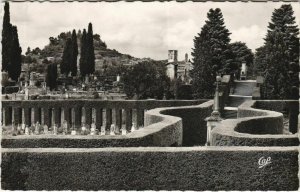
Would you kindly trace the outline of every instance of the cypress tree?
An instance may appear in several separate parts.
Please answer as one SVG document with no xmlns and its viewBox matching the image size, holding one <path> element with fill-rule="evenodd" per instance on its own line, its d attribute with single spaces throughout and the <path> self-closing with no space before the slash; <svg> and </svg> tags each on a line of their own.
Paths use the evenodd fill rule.
<svg viewBox="0 0 300 192">
<path fill-rule="evenodd" d="M 80 72 L 82 76 L 84 76 L 88 73 L 87 70 L 88 66 L 87 65 L 87 37 L 86 30 L 84 29 L 82 34 L 81 41 L 80 59 Z"/>
<path fill-rule="evenodd" d="M 17 81 L 20 75 L 21 71 L 21 66 L 22 58 L 21 54 L 22 50 L 19 43 L 17 28 L 18 27 L 14 26 L 12 28 L 12 42 L 10 56 L 10 64 L 8 67 L 8 73 L 10 78 L 16 81 Z"/>
<path fill-rule="evenodd" d="M 3 24 L 2 35 L 2 71 L 8 71 L 8 66 L 9 66 L 11 62 L 10 57 L 11 48 L 12 40 L 12 26 L 10 22 L 10 18 L 9 3 L 5 1 L 4 10 Z"/>
<path fill-rule="evenodd" d="M 57 65 L 53 63 L 54 64 L 50 64 L 47 66 L 47 70 L 46 81 L 47 84 L 50 88 L 50 90 L 54 90 L 57 86 Z"/>
<path fill-rule="evenodd" d="M 194 68 L 192 72 L 193 80 L 193 90 L 195 98 L 212 98 L 214 94 L 214 90 L 213 88 L 215 80 L 217 73 L 230 73 L 234 70 L 237 70 L 234 61 L 234 55 L 229 46 L 230 39 L 229 36 L 230 34 L 228 30 L 225 26 L 223 16 L 219 8 L 216 9 L 210 9 L 207 15 L 208 20 L 207 20 L 200 33 L 195 37 L 194 42 L 194 48 L 192 54 L 193 58 L 194 56 L 193 62 Z"/>
<path fill-rule="evenodd" d="M 68 38 L 65 43 L 65 45 L 62 57 L 62 61 L 60 66 L 61 74 L 65 74 L 67 77 L 71 69 L 72 61 L 73 63 L 72 52 L 72 42 L 71 38 Z"/>
<path fill-rule="evenodd" d="M 72 35 L 72 60 L 70 68 L 71 72 L 72 77 L 73 76 L 76 76 L 77 74 L 77 62 L 78 50 L 77 37 L 76 32 L 77 31 L 73 30 Z"/>
<path fill-rule="evenodd" d="M 88 67 L 87 74 L 91 74 L 94 73 L 95 69 L 95 58 L 94 49 L 93 36 L 93 32 L 92 25 L 93 24 L 89 23 L 88 28 L 87 39 L 86 37 L 87 43 L 87 61 Z"/>
</svg>

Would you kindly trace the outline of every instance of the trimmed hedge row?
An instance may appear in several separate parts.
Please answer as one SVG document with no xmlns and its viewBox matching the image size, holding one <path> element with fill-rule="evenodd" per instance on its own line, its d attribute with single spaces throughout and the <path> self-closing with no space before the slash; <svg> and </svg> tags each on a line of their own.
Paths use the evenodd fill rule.
<svg viewBox="0 0 300 192">
<path fill-rule="evenodd" d="M 197 191 L 212 190 L 266 190 L 282 191 L 297 190 L 299 186 L 298 173 L 298 151 L 296 147 L 279 147 L 265 148 L 249 147 L 245 148 L 241 147 L 218 148 L 214 147 L 172 148 L 150 148 L 145 148 L 66 149 L 29 149 L 25 151 L 21 149 L 3 149 L 1 169 L 2 173 L 2 188 L 6 190 L 117 190 L 193 190 Z M 270 163 L 259 169 L 259 159 L 271 157 Z"/>
<path fill-rule="evenodd" d="M 207 133 L 207 123 L 205 120 L 205 118 L 210 116 L 212 111 L 213 102 L 212 100 L 198 106 L 180 107 L 172 108 L 161 112 L 162 114 L 180 117 L 182 119 L 183 129 L 183 141 L 182 145 L 185 146 L 201 146 L 205 145 L 206 141 Z"/>
<path fill-rule="evenodd" d="M 212 144 L 218 146 L 280 146 L 295 146 L 299 145 L 299 139 L 296 134 L 290 135 L 286 135 L 282 134 L 283 130 L 283 118 L 282 114 L 277 112 L 258 109 L 254 109 L 255 103 L 258 101 L 248 101 L 240 105 L 238 109 L 238 119 L 234 120 L 226 120 L 212 130 Z"/>
</svg>

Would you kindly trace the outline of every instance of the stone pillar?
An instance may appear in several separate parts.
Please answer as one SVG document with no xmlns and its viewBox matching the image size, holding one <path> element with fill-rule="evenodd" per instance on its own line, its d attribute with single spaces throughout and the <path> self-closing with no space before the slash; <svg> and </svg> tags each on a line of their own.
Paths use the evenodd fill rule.
<svg viewBox="0 0 300 192">
<path fill-rule="evenodd" d="M 87 108 L 83 107 L 81 108 L 82 112 L 81 115 L 82 113 L 81 118 L 81 124 L 84 123 L 86 123 L 86 109 Z"/>
<path fill-rule="evenodd" d="M 34 119 L 35 115 L 35 111 L 34 108 L 30 108 L 30 119 L 31 125 L 34 125 L 35 123 Z"/>
<path fill-rule="evenodd" d="M 126 129 L 127 131 L 131 130 L 132 122 L 132 109 L 125 109 L 125 113 L 126 117 L 125 121 L 126 125 Z"/>
</svg>

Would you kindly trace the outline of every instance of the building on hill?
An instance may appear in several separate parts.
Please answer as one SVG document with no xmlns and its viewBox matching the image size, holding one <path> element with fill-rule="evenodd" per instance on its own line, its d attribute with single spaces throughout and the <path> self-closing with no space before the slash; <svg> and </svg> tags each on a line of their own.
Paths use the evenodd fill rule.
<svg viewBox="0 0 300 192">
<path fill-rule="evenodd" d="M 168 53 L 168 60 L 166 65 L 167 67 L 167 76 L 172 80 L 179 78 L 188 85 L 191 81 L 190 71 L 192 70 L 192 64 L 188 57 L 188 56 L 187 52 L 185 55 L 185 59 L 182 61 L 178 61 L 178 51 L 176 50 L 169 50 Z"/>
<path fill-rule="evenodd" d="M 187 84 L 190 84 L 191 80 L 190 70 L 191 71 L 193 67 L 193 66 L 191 62 L 188 57 L 188 55 L 186 52 L 185 56 L 185 60 L 181 61 L 178 62 L 177 69 L 177 77 L 181 79 L 181 80 Z"/>
</svg>

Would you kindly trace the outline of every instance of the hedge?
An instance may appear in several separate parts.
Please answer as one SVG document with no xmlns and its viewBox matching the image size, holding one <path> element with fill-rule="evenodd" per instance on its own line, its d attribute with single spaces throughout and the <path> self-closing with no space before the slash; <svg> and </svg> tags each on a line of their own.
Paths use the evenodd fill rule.
<svg viewBox="0 0 300 192">
<path fill-rule="evenodd" d="M 273 111 L 264 110 L 258 109 L 254 109 L 258 101 L 248 101 L 240 105 L 238 109 L 238 119 L 234 120 L 229 119 L 224 121 L 219 125 L 213 129 L 212 134 L 212 144 L 218 146 L 299 146 L 299 137 L 295 134 L 289 135 L 283 134 L 283 114 Z"/>
<path fill-rule="evenodd" d="M 298 173 L 298 151 L 296 147 L 273 147 L 269 148 L 253 147 L 213 147 L 163 148 L 138 148 L 70 149 L 25 149 L 3 149 L 1 169 L 2 173 L 2 188 L 6 190 L 107 190 L 193 190 L 198 191 L 211 190 L 215 191 L 220 190 L 267 190 L 282 191 L 297 190 L 299 186 Z M 270 163 L 259 169 L 259 159 L 271 157 Z"/>
</svg>

